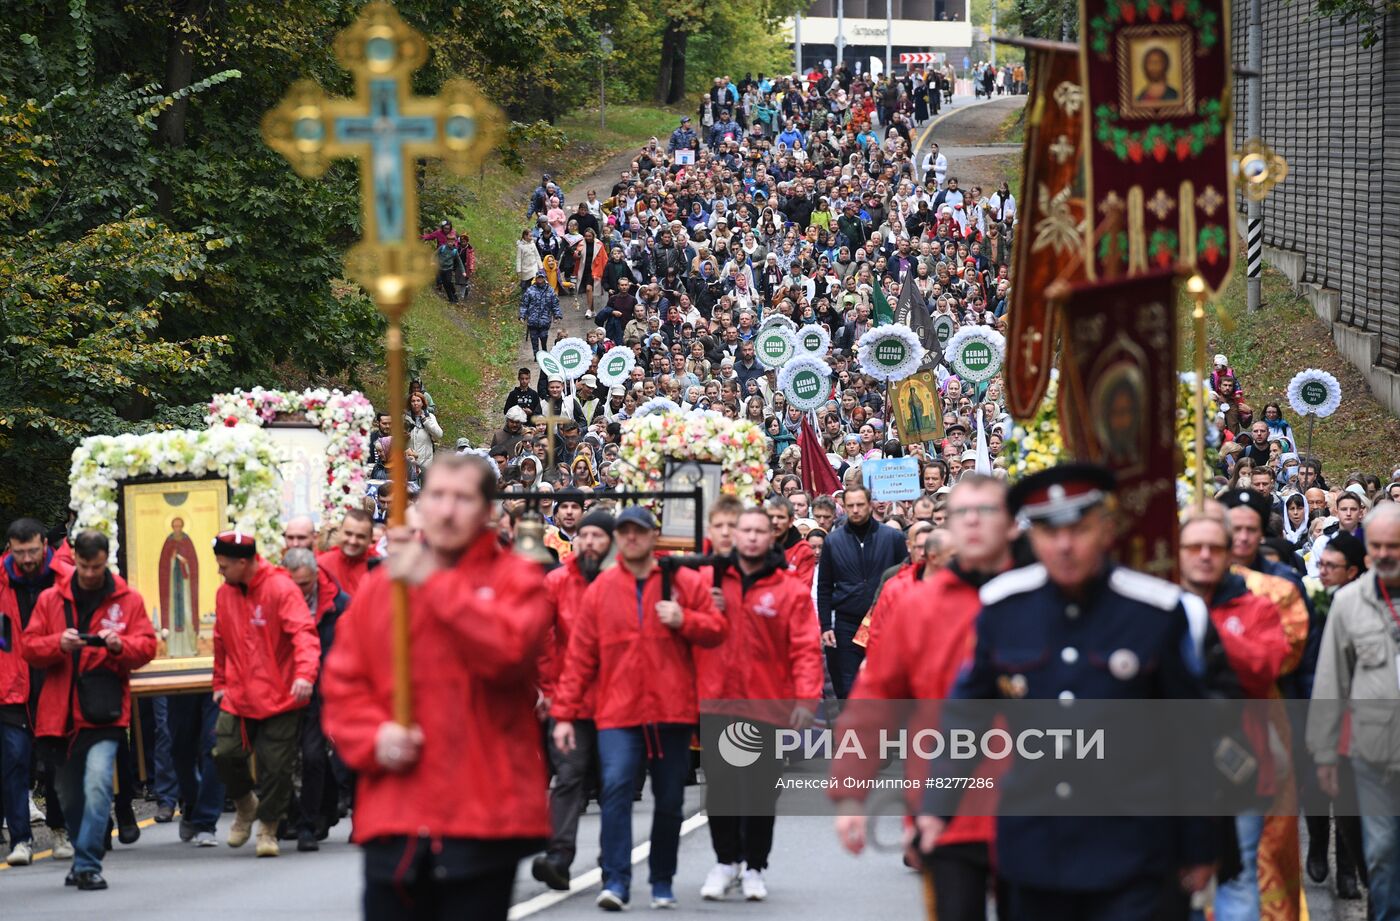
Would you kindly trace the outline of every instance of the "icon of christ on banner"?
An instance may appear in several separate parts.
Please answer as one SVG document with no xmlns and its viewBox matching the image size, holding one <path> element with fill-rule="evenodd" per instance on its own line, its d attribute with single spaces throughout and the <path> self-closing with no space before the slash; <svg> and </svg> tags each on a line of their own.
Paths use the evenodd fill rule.
<svg viewBox="0 0 1400 921">
<path fill-rule="evenodd" d="M 167 655 L 171 657 L 190 657 L 198 654 L 198 608 L 199 562 L 193 541 L 184 530 L 184 519 L 175 516 L 170 523 L 171 530 L 163 545 L 159 562 L 160 626 L 162 635 L 166 640 Z"/>
</svg>

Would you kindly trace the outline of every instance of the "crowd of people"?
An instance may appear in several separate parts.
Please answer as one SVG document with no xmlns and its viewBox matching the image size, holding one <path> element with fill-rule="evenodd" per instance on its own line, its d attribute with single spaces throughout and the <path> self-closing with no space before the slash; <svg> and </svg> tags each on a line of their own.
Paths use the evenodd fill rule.
<svg viewBox="0 0 1400 921">
<path fill-rule="evenodd" d="M 609 189 L 588 189 L 571 209 L 558 182 L 545 174 L 530 203 L 535 226 L 522 232 L 515 261 L 522 287 L 520 316 L 534 352 L 563 336 L 565 307 L 592 322 L 584 337 L 598 357 L 614 345 L 632 349 L 637 361 L 630 380 L 602 389 L 594 372 L 579 378 L 570 394 L 563 380 L 532 389 L 530 368 L 522 368 L 489 449 L 508 480 L 592 489 L 615 484 L 617 426 L 658 395 L 687 410 L 704 409 L 760 424 L 770 440 L 773 471 L 790 475 L 799 461 L 795 445 L 803 413 L 788 407 L 772 373 L 757 361 L 753 341 L 764 319 L 780 313 L 799 326 L 820 325 L 831 337 L 829 359 L 836 390 L 817 422 L 822 443 L 843 476 L 857 476 L 861 461 L 911 452 L 925 456 L 930 494 L 948 483 L 970 459 L 975 402 L 984 401 L 995 457 L 1007 433 L 998 384 L 981 394 L 943 373 L 945 423 L 954 440 L 937 458 L 893 438 L 883 392 L 855 361 L 858 338 L 875 325 L 877 298 L 896 303 L 902 285 L 916 285 L 935 317 L 1002 329 L 1010 292 L 1009 269 L 1018 212 L 1008 182 L 963 188 L 934 142 L 919 165 L 914 161 L 912 131 L 922 113 L 906 114 L 904 101 L 926 84 L 921 73 L 883 83 L 840 71 L 831 78 L 715 84 L 718 99 L 742 99 L 755 92 L 777 100 L 773 121 L 739 122 L 734 108 L 721 108 L 713 125 L 696 127 L 687 115 L 667 139 L 651 139 Z M 544 469 L 546 433 L 532 422 L 545 402 L 551 414 L 573 417 L 558 432 L 553 469 Z"/>
<path fill-rule="evenodd" d="M 602 391 L 595 367 L 571 383 L 522 366 L 487 447 L 443 451 L 431 396 L 417 383 L 408 398 L 410 494 L 406 528 L 388 529 L 388 489 L 320 530 L 308 518 L 285 521 L 280 567 L 246 533 L 224 532 L 213 545 L 220 572 L 211 692 L 131 701 L 129 676 L 157 652 L 146 604 L 112 569 L 107 537 L 12 521 L 0 570 L 0 798 L 14 867 L 32 861 L 31 798 L 37 790 L 57 859 L 72 858 L 71 886 L 102 890 L 104 849 L 134 842 L 132 751 L 146 751 L 158 816 L 194 847 L 213 846 L 227 806 L 227 845 L 275 858 L 284 839 L 309 852 L 347 814 L 363 851 L 366 918 L 506 917 L 519 861 L 551 889 L 569 889 L 583 805 L 599 801 L 600 909 L 618 911 L 632 903 L 632 809 L 645 774 L 653 801 L 647 886 L 652 908 L 672 908 L 690 749 L 706 700 L 780 701 L 773 725 L 808 728 L 823 700 L 982 698 L 1241 698 L 1343 701 L 1349 706 L 1399 702 L 1400 474 L 1325 476 L 1319 458 L 1302 454 L 1277 402 L 1257 420 L 1223 354 L 1211 379 L 1221 446 L 1216 495 L 1182 514 L 1178 585 L 1113 564 L 1115 478 L 1101 467 L 1070 463 L 1006 483 L 1008 425 L 999 381 L 975 386 L 938 367 L 945 436 L 905 443 L 881 387 L 855 360 L 856 344 L 908 284 L 957 326 L 1003 324 L 1017 214 L 1010 190 L 961 189 L 944 158 L 916 168 L 904 96 L 862 76 L 841 73 L 715 83 L 712 125 L 685 117 L 667 140 L 652 139 L 604 195 L 590 188 L 569 214 L 558 182 L 543 176 L 516 253 L 531 349 L 548 346 L 566 309 L 587 314 L 595 360 L 616 344 L 637 356 L 631 381 Z M 927 875 L 938 918 L 986 919 L 990 900 L 1002 919 L 1193 918 L 1213 880 L 1215 918 L 1300 918 L 1301 868 L 1348 900 L 1366 890 L 1372 918 L 1400 918 L 1400 743 L 1390 724 L 1320 706 L 1279 738 L 1243 731 L 1237 743 L 1255 763 L 1251 807 L 1221 818 L 995 817 L 995 803 L 913 802 L 910 861 Z M 657 518 L 644 506 L 618 501 L 622 426 L 656 397 L 760 424 L 769 438 L 769 486 L 754 504 L 725 495 L 706 502 L 706 565 L 670 571 L 659 562 Z M 827 329 L 833 393 L 814 418 L 822 453 L 805 457 L 797 445 L 803 420 L 753 353 L 757 327 L 774 313 Z M 746 817 L 710 817 L 714 861 L 698 896 L 764 901 L 773 842 L 775 789 Z M 395 711 L 391 578 L 409 585 L 411 721 Z M 918 457 L 922 493 L 913 500 L 876 500 L 861 471 L 870 459 Z M 869 833 L 857 788 L 839 787 L 838 840 L 860 853 Z M 510 551 L 524 520 L 544 513 L 547 564 Z M 390 417 L 380 415 L 369 462 L 374 481 L 388 473 Z M 813 489 L 814 465 L 828 465 L 837 488 Z M 133 708 L 151 740 L 133 746 Z"/>
</svg>

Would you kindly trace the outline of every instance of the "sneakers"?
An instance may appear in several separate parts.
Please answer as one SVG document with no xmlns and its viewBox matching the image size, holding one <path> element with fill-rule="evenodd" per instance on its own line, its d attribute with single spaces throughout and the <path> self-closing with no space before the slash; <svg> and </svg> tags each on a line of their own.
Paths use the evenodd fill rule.
<svg viewBox="0 0 1400 921">
<path fill-rule="evenodd" d="M 729 892 L 739 885 L 739 868 L 737 864 L 717 864 L 709 871 L 700 891 L 702 899 L 709 901 L 723 900 Z"/>
<path fill-rule="evenodd" d="M 315 831 L 311 829 L 302 829 L 297 836 L 297 852 L 314 852 L 319 851 L 319 844 Z"/>
<path fill-rule="evenodd" d="M 32 842 L 25 841 L 15 843 L 7 858 L 7 863 L 11 866 L 26 866 L 32 864 L 33 854 Z"/>
<path fill-rule="evenodd" d="M 175 814 L 175 808 L 174 804 L 164 803 L 159 806 L 153 821 L 159 824 L 166 824 L 172 822 Z"/>
<path fill-rule="evenodd" d="M 260 858 L 267 857 L 276 857 L 280 855 L 280 849 L 276 833 L 276 826 L 266 822 L 259 822 L 256 844 L 256 856 Z"/>
<path fill-rule="evenodd" d="M 670 910 L 677 907 L 677 900 L 673 892 L 672 883 L 668 882 L 657 882 L 652 884 L 652 895 L 650 905 L 652 909 Z"/>
<path fill-rule="evenodd" d="M 56 860 L 71 860 L 74 856 L 74 848 L 65 829 L 53 829 L 52 834 L 52 857 Z"/>
<path fill-rule="evenodd" d="M 542 855 L 535 858 L 532 864 L 532 874 L 535 879 L 545 883 L 550 889 L 558 891 L 567 891 L 570 886 L 570 880 L 567 868 L 562 866 L 548 855 Z"/>
<path fill-rule="evenodd" d="M 44 812 L 40 810 L 35 801 L 32 792 L 28 798 L 31 825 L 40 824 L 46 824 L 46 816 Z"/>
<path fill-rule="evenodd" d="M 231 825 L 227 839 L 228 846 L 236 848 L 246 844 L 252 833 L 252 825 L 256 815 L 258 800 L 256 794 L 250 792 L 235 802 L 235 817 Z"/>
<path fill-rule="evenodd" d="M 768 895 L 762 871 L 755 869 L 745 869 L 742 878 L 742 892 L 745 899 L 749 901 L 765 901 Z"/>
<path fill-rule="evenodd" d="M 194 826 L 188 821 L 182 818 L 179 824 L 178 831 L 179 839 L 183 842 L 189 842 L 195 837 L 197 832 Z"/>
<path fill-rule="evenodd" d="M 605 911 L 619 912 L 626 908 L 627 900 L 621 893 L 609 888 L 604 888 L 599 894 L 595 903 L 597 907 Z"/>
<path fill-rule="evenodd" d="M 218 842 L 216 836 L 211 832 L 205 831 L 195 832 L 193 839 L 193 846 L 201 848 L 212 847 L 216 847 Z"/>
</svg>

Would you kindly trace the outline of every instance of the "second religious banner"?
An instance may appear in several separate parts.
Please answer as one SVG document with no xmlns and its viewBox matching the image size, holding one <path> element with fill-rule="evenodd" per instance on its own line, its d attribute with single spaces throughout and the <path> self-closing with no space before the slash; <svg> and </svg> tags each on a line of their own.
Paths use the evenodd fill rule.
<svg viewBox="0 0 1400 921">
<path fill-rule="evenodd" d="M 1076 286 L 1063 307 L 1063 353 L 1060 377 L 1063 436 L 1072 455 L 1107 466 L 1118 478 L 1119 561 L 1127 566 L 1168 580 L 1175 578 L 1177 523 L 1176 480 L 1182 465 L 1176 442 L 1177 368 L 1177 333 L 1174 307 L 1176 296 L 1175 275 L 1170 272 L 1154 272 L 1130 280 Z"/>
</svg>

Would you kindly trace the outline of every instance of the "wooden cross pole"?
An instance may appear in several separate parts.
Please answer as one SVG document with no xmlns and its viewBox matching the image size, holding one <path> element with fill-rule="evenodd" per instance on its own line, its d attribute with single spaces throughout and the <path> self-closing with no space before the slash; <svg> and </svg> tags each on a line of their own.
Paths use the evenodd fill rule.
<svg viewBox="0 0 1400 921">
<path fill-rule="evenodd" d="M 435 255 L 418 239 L 417 158 L 438 157 L 459 174 L 482 162 L 498 138 L 503 117 L 471 84 L 461 80 L 447 81 L 438 97 L 413 96 L 410 76 L 427 60 L 428 46 L 422 35 L 403 22 L 391 4 L 376 1 L 365 6 L 353 24 L 336 36 L 336 58 L 355 76 L 356 94 L 349 98 L 329 98 L 314 81 L 298 81 L 280 103 L 263 117 L 264 141 L 287 158 L 298 173 L 311 179 L 323 175 L 333 159 L 352 156 L 360 161 L 363 237 L 346 255 L 346 274 L 365 288 L 388 321 L 385 344 L 391 433 L 391 527 L 403 527 L 407 500 L 404 414 L 406 391 L 401 321 L 417 291 L 435 278 Z M 405 727 L 412 724 L 407 585 L 395 581 L 393 591 L 394 719 Z"/>
<path fill-rule="evenodd" d="M 547 471 L 553 471 L 555 458 L 555 440 L 557 427 L 566 422 L 571 422 L 575 421 L 573 417 L 568 415 L 553 415 L 551 409 L 551 414 L 534 415 L 532 422 L 545 425 L 547 430 Z"/>
</svg>

